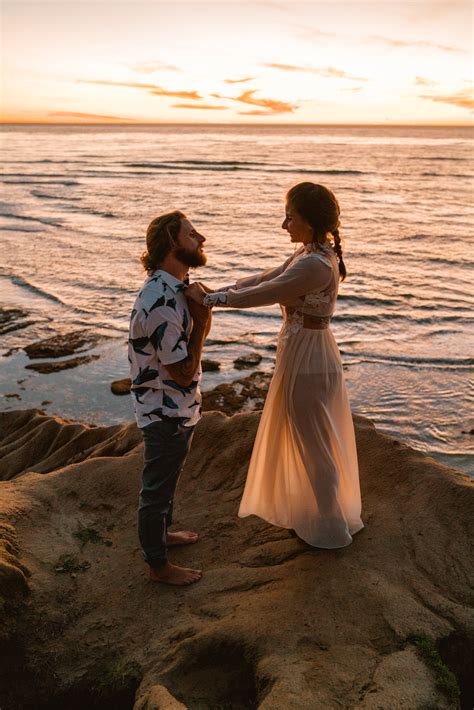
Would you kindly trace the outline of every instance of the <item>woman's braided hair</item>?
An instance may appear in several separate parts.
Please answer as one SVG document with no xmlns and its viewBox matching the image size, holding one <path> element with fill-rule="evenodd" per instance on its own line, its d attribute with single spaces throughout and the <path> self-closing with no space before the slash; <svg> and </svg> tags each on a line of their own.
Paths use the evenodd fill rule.
<svg viewBox="0 0 474 710">
<path fill-rule="evenodd" d="M 292 187 L 287 194 L 287 198 L 292 206 L 305 221 L 309 223 L 313 231 L 313 242 L 315 246 L 323 244 L 328 233 L 332 235 L 334 243 L 334 248 L 339 261 L 339 269 L 341 280 L 345 279 L 347 273 L 343 258 L 341 239 L 339 232 L 340 220 L 340 210 L 338 202 L 332 191 L 321 185 L 309 182 L 302 182 Z"/>
</svg>

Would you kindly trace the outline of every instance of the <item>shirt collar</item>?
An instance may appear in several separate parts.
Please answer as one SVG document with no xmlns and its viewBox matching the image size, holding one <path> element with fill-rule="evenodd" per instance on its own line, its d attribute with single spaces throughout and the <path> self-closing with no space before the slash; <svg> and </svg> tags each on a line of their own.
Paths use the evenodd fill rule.
<svg viewBox="0 0 474 710">
<path fill-rule="evenodd" d="M 151 279 L 158 279 L 169 287 L 175 293 L 182 292 L 186 288 L 186 284 L 178 279 L 167 271 L 161 269 L 157 269 L 152 275 Z"/>
</svg>

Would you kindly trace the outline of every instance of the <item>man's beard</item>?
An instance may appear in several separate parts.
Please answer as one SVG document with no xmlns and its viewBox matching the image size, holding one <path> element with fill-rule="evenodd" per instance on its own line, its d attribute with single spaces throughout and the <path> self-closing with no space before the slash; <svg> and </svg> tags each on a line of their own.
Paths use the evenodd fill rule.
<svg viewBox="0 0 474 710">
<path fill-rule="evenodd" d="M 177 259 L 187 266 L 191 267 L 195 267 L 204 266 L 207 261 L 207 257 L 204 252 L 199 249 L 197 250 L 189 250 L 182 247 L 175 248 L 174 254 Z"/>
</svg>

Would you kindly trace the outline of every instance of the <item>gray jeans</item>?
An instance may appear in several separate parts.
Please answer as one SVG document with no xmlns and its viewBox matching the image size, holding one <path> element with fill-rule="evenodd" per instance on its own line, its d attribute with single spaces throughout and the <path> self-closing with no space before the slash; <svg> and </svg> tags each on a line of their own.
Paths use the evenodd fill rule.
<svg viewBox="0 0 474 710">
<path fill-rule="evenodd" d="M 182 426 L 180 418 L 153 422 L 142 429 L 144 444 L 144 462 L 138 512 L 138 533 L 145 560 L 151 567 L 160 568 L 167 562 L 166 532 L 172 521 L 174 496 L 179 477 L 183 467 L 193 438 L 194 426 L 188 427 Z"/>
</svg>

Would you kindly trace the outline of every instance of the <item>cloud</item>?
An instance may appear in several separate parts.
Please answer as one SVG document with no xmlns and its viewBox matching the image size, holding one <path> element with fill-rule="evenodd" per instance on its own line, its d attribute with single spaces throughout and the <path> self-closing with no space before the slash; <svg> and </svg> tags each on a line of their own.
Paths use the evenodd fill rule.
<svg viewBox="0 0 474 710">
<path fill-rule="evenodd" d="M 173 65 L 169 65 L 159 61 L 149 61 L 147 62 L 143 62 L 136 64 L 128 65 L 132 70 L 138 73 L 146 74 L 150 74 L 159 71 L 183 71 L 177 67 Z"/>
<path fill-rule="evenodd" d="M 312 67 L 296 65 L 292 65 L 277 63 L 263 63 L 266 67 L 280 70 L 288 72 L 304 72 L 316 74 L 328 78 L 338 78 L 359 81 L 367 81 L 367 78 L 353 76 L 340 69 L 332 67 L 318 68 L 320 67 Z"/>
<path fill-rule="evenodd" d="M 138 82 L 118 82 L 106 80 L 76 80 L 80 83 L 111 86 L 130 88 L 135 88 L 145 90 L 154 95 L 196 100 L 201 100 L 203 97 L 199 95 L 197 91 L 177 91 L 167 90 L 155 84 L 146 84 Z"/>
<path fill-rule="evenodd" d="M 474 97 L 472 92 L 468 89 L 458 91 L 457 93 L 446 95 L 420 95 L 420 98 L 433 101 L 434 102 L 444 103 L 472 110 L 474 109 Z"/>
<path fill-rule="evenodd" d="M 196 91 L 186 92 L 188 91 L 174 91 L 166 90 L 159 88 L 148 92 L 153 95 L 164 96 L 186 99 L 198 100 L 202 100 L 203 97 L 199 95 Z"/>
<path fill-rule="evenodd" d="M 133 121 L 137 120 L 123 117 L 96 114 L 84 113 L 78 112 L 58 111 L 56 112 L 49 112 L 48 115 L 50 117 L 72 118 L 91 119 L 102 119 L 122 121 Z"/>
<path fill-rule="evenodd" d="M 255 98 L 254 95 L 256 90 L 249 90 L 244 92 L 239 96 L 233 99 L 233 100 L 244 103 L 261 107 L 267 110 L 268 112 L 273 114 L 278 113 L 284 113 L 293 112 L 297 106 L 289 103 L 267 98 Z"/>
<path fill-rule="evenodd" d="M 237 79 L 226 79 L 223 81 L 227 84 L 231 84 L 244 83 L 251 81 L 255 79 L 255 77 L 245 77 L 247 78 Z"/>
<path fill-rule="evenodd" d="M 387 45 L 398 48 L 409 47 L 416 47 L 441 50 L 442 51 L 454 53 L 461 53 L 465 50 L 452 46 L 439 44 L 422 40 L 400 40 L 379 36 L 370 36 L 368 39 L 373 42 L 386 44 Z"/>
<path fill-rule="evenodd" d="M 314 27 L 309 27 L 304 25 L 296 24 L 292 24 L 296 29 L 300 30 L 299 35 L 300 37 L 313 40 L 318 39 L 324 38 L 328 38 L 332 39 L 337 38 L 338 40 L 347 38 L 347 36 L 340 33 L 331 32 L 327 32 L 323 31 L 318 28 Z"/>
<path fill-rule="evenodd" d="M 192 104 L 175 104 L 171 106 L 174 108 L 193 109 L 193 110 L 197 109 L 202 110 L 200 109 L 209 110 L 228 110 L 228 107 L 224 106 L 214 105 Z"/>
<path fill-rule="evenodd" d="M 296 105 L 272 99 L 264 98 L 256 98 L 253 96 L 257 90 L 248 90 L 236 97 L 226 96 L 216 93 L 210 95 L 215 98 L 233 101 L 240 102 L 261 107 L 265 109 L 265 111 L 254 111 L 247 113 L 243 113 L 240 115 L 269 115 L 273 114 L 293 112 L 297 107 Z"/>
<path fill-rule="evenodd" d="M 418 86 L 434 87 L 437 83 L 436 81 L 432 80 L 422 77 L 416 76 L 415 79 L 415 84 Z"/>
</svg>

